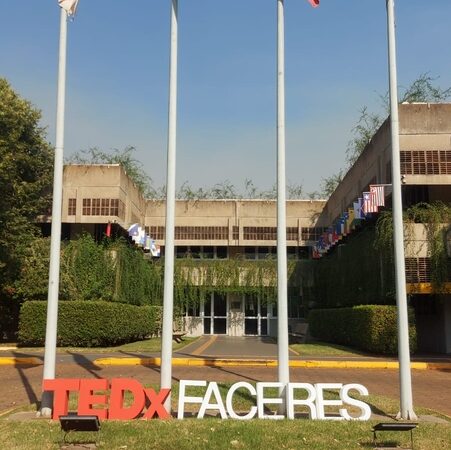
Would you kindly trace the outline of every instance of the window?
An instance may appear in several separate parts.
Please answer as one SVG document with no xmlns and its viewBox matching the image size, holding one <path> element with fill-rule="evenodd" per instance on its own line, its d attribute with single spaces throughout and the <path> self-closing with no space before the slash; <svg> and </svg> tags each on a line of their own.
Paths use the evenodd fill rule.
<svg viewBox="0 0 451 450">
<path fill-rule="evenodd" d="M 82 214 L 86 216 L 114 216 L 119 217 L 123 219 L 125 218 L 125 205 L 121 200 L 117 199 L 106 199 L 102 198 L 88 199 L 84 198 L 83 201 L 83 205 Z"/>
<path fill-rule="evenodd" d="M 210 226 L 175 226 L 175 239 L 178 240 L 228 240 L 229 236 L 228 237 L 229 232 L 228 227 Z"/>
<path fill-rule="evenodd" d="M 401 169 L 401 174 L 424 175 L 451 175 L 451 150 L 418 150 L 416 151 L 400 151 Z"/>
<path fill-rule="evenodd" d="M 76 198 L 69 198 L 68 201 L 68 216 L 75 216 L 76 214 Z"/>
<path fill-rule="evenodd" d="M 117 199 L 111 199 L 110 202 L 110 215 L 113 216 L 119 216 L 119 200 Z"/>
<path fill-rule="evenodd" d="M 83 207 L 82 214 L 86 216 L 92 215 L 91 214 L 91 199 L 83 199 Z"/>
<path fill-rule="evenodd" d="M 326 231 L 326 228 L 320 227 L 302 227 L 301 232 L 301 240 L 306 241 L 317 241 L 322 234 Z"/>
<path fill-rule="evenodd" d="M 103 216 L 110 215 L 110 200 L 108 199 L 101 199 L 101 215 Z"/>
</svg>

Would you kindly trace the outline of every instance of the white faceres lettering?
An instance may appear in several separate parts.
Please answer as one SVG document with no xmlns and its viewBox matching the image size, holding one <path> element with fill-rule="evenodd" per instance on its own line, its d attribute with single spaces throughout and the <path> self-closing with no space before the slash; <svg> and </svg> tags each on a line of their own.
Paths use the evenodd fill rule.
<svg viewBox="0 0 451 450">
<path fill-rule="evenodd" d="M 179 389 L 178 412 L 178 418 L 182 420 L 185 416 L 185 405 L 190 404 L 199 404 L 200 408 L 197 414 L 197 418 L 203 418 L 207 410 L 216 411 L 224 419 L 230 418 L 241 420 L 249 420 L 256 416 L 260 419 L 284 419 L 285 415 L 264 412 L 268 405 L 283 405 L 283 398 L 286 398 L 286 417 L 294 420 L 297 407 L 307 407 L 310 419 L 329 420 L 369 420 L 371 415 L 371 407 L 362 401 L 354 399 L 349 395 L 349 390 L 355 390 L 362 395 L 368 395 L 368 390 L 361 384 L 319 383 L 314 385 L 306 383 L 287 383 L 285 390 L 282 383 L 274 382 L 257 383 L 256 387 L 246 382 L 238 382 L 230 387 L 227 394 L 225 406 L 216 382 L 211 382 L 207 385 L 207 381 L 189 380 L 181 380 Z M 234 396 L 239 389 L 245 389 L 256 398 L 256 405 L 250 407 L 248 412 L 244 414 L 239 414 L 234 410 L 233 403 Z M 349 405 L 360 409 L 362 415 L 354 417 L 350 415 L 346 408 L 339 408 L 339 414 L 326 414 L 326 407 L 344 406 Z M 186 395 L 186 387 L 208 387 L 203 397 Z M 324 391 L 335 391 L 339 395 L 339 399 L 324 399 Z M 267 390 L 272 388 L 280 391 L 278 396 L 267 396 Z M 297 394 L 303 394 L 302 399 L 296 398 Z M 305 391 L 307 396 L 301 391 Z"/>
</svg>

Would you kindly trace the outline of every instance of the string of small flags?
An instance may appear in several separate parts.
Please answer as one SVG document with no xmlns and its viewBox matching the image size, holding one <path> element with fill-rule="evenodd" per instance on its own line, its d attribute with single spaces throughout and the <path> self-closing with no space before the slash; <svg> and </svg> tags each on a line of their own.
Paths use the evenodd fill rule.
<svg viewBox="0 0 451 450">
<path fill-rule="evenodd" d="M 145 228 L 142 227 L 137 223 L 131 225 L 128 229 L 128 233 L 132 240 L 137 246 L 142 247 L 145 252 L 150 252 L 152 256 L 156 257 L 160 257 L 160 246 L 155 244 L 155 240 L 150 237 L 145 231 Z"/>
<path fill-rule="evenodd" d="M 333 224 L 324 231 L 314 246 L 312 255 L 314 259 L 319 259 L 325 254 L 342 239 L 362 224 L 362 222 L 370 217 L 370 216 L 379 212 L 379 208 L 385 206 L 385 187 L 392 185 L 382 184 L 370 185 L 368 192 L 363 192 L 361 197 L 356 200 L 351 208 L 344 212 L 335 220 Z"/>
</svg>

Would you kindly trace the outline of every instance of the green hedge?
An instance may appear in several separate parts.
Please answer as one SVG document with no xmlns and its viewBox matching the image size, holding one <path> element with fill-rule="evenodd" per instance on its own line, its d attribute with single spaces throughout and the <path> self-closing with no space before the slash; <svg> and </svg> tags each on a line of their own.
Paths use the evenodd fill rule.
<svg viewBox="0 0 451 450">
<path fill-rule="evenodd" d="M 155 306 L 137 306 L 112 302 L 98 301 L 59 301 L 57 345 L 62 346 L 92 347 L 99 346 L 110 346 L 138 340 L 150 335 L 159 334 L 161 325 L 161 307 Z M 20 314 L 18 340 L 21 345 L 38 346 L 43 345 L 45 341 L 46 317 L 47 303 L 42 301 L 27 301 L 22 306 Z"/>
<path fill-rule="evenodd" d="M 313 337 L 327 342 L 345 345 L 379 354 L 397 354 L 398 349 L 397 328 L 397 312 L 395 306 L 383 305 L 362 305 L 350 308 L 319 309 L 310 311 L 308 316 L 310 333 Z M 410 350 L 413 354 L 416 349 L 416 332 L 413 309 L 409 309 L 409 324 Z"/>
</svg>

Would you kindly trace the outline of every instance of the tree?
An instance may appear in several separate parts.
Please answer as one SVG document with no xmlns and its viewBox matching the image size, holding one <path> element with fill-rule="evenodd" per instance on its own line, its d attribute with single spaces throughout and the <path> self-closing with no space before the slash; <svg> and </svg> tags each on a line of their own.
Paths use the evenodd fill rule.
<svg viewBox="0 0 451 450">
<path fill-rule="evenodd" d="M 321 186 L 321 197 L 324 198 L 329 198 L 335 190 L 342 180 L 344 175 L 342 170 L 341 168 L 339 172 L 328 177 L 322 179 Z"/>
<path fill-rule="evenodd" d="M 444 89 L 433 84 L 440 77 L 433 77 L 427 72 L 420 75 L 409 87 L 404 89 L 404 93 L 401 97 L 401 102 L 407 102 L 411 103 L 416 102 L 443 102 L 447 100 L 451 97 L 451 87 Z"/>
<path fill-rule="evenodd" d="M 14 321 L 10 315 L 17 306 L 13 301 L 14 291 L 14 282 L 19 272 L 23 259 L 24 251 L 40 230 L 34 224 L 38 215 L 49 212 L 51 203 L 52 185 L 53 150 L 46 139 L 45 129 L 39 123 L 42 114 L 28 101 L 21 98 L 12 88 L 6 79 L 0 78 L 0 297 L 1 318 L 0 325 L 5 333 L 7 316 Z"/>
</svg>

